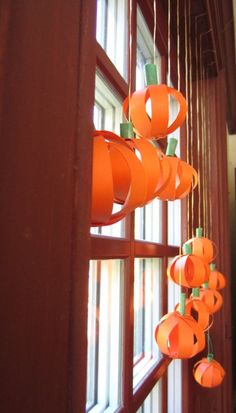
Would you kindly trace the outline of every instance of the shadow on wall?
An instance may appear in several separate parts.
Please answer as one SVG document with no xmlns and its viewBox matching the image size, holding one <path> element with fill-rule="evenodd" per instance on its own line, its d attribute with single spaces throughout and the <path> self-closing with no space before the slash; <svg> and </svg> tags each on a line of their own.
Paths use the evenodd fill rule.
<svg viewBox="0 0 236 413">
<path fill-rule="evenodd" d="M 231 257 L 231 280 L 232 302 L 232 338 L 233 348 L 232 355 L 233 359 L 232 361 L 233 365 L 232 368 L 233 376 L 234 412 L 236 413 L 236 276 L 235 278 L 236 270 L 236 253 L 235 255 L 236 247 L 236 135 L 228 135 L 228 182 L 229 204 L 230 231 Z"/>
</svg>

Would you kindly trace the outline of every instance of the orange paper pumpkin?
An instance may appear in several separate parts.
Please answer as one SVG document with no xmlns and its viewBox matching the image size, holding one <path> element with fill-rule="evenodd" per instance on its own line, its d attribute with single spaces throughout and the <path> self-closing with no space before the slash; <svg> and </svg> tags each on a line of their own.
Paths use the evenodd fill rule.
<svg viewBox="0 0 236 413">
<path fill-rule="evenodd" d="M 162 353 L 163 353 L 173 358 L 182 358 L 180 359 L 190 358 L 194 356 L 199 352 L 203 350 L 205 346 L 205 337 L 203 329 L 200 326 L 190 315 L 182 315 L 175 311 L 164 316 L 160 321 L 155 331 L 155 339 Z"/>
<path fill-rule="evenodd" d="M 204 303 L 207 307 L 210 314 L 212 314 L 216 312 L 221 308 L 223 303 L 223 299 L 220 293 L 216 290 L 211 289 L 207 288 L 201 288 L 200 291 L 200 298 Z"/>
<path fill-rule="evenodd" d="M 193 254 L 198 256 L 202 258 L 208 264 L 213 261 L 216 255 L 216 247 L 214 243 L 210 239 L 203 237 L 202 236 L 202 228 L 197 228 L 197 235 L 196 237 L 189 240 L 186 242 L 191 245 Z"/>
<path fill-rule="evenodd" d="M 144 200 L 142 206 L 153 200 L 155 197 L 155 193 L 158 187 L 161 174 L 161 157 L 160 152 L 150 141 L 141 139 L 126 139 L 125 141 L 129 146 L 136 154 L 143 168 L 146 181 L 146 191 Z M 117 161 L 116 165 L 117 169 L 117 177 L 121 166 Z M 122 171 L 119 173 L 128 173 L 128 171 L 125 172 L 125 168 L 122 168 Z M 126 169 L 130 166 L 126 165 Z M 121 200 L 124 201 L 124 199 Z"/>
<path fill-rule="evenodd" d="M 121 138 L 111 132 L 103 131 L 95 131 L 93 141 L 93 163 L 92 186 L 92 226 L 110 225 L 120 220 L 137 207 L 144 204 L 147 191 L 147 181 L 144 170 L 141 163 L 129 145 Z M 121 210 L 113 214 L 113 207 L 115 202 L 122 204 Z"/>
<path fill-rule="evenodd" d="M 205 262 L 199 257 L 198 257 L 191 254 L 187 255 L 179 255 L 174 258 L 167 270 L 167 274 L 174 282 L 180 285 L 188 288 L 192 288 L 200 286 L 203 283 L 207 282 L 209 278 L 209 269 Z"/>
<path fill-rule="evenodd" d="M 190 165 L 177 157 L 171 156 L 167 156 L 163 155 L 161 163 L 162 165 L 162 170 L 167 170 L 169 173 L 160 177 L 159 183 L 159 187 L 156 192 L 157 199 L 166 200 L 172 200 L 181 199 L 187 196 L 191 190 L 195 188 L 198 182 L 198 176 L 196 170 Z"/>
<path fill-rule="evenodd" d="M 221 365 L 216 361 L 212 359 L 213 360 L 208 360 L 208 358 L 203 358 L 203 359 L 197 362 L 194 366 L 193 370 L 193 374 L 195 379 L 201 386 L 210 388 L 215 387 L 221 384 L 225 375 L 225 371 Z"/>
<path fill-rule="evenodd" d="M 159 85 L 151 85 L 142 90 L 134 92 L 132 95 L 129 104 L 129 97 L 126 98 L 123 105 L 123 110 L 127 118 L 129 112 L 136 134 L 141 137 L 150 139 L 151 138 L 160 139 L 171 133 L 180 126 L 185 120 L 187 108 L 186 100 L 180 92 L 175 89 L 163 84 Z M 169 95 L 179 103 L 179 113 L 171 125 L 169 125 L 170 117 L 170 110 Z M 146 105 L 149 99 L 151 104 L 151 114 L 148 114 Z"/>
<path fill-rule="evenodd" d="M 209 327 L 210 319 L 210 315 L 207 307 L 202 300 L 197 297 L 193 297 L 191 298 L 186 300 L 185 309 L 186 316 L 187 315 L 189 315 L 193 317 L 205 332 Z M 180 308 L 180 304 L 177 304 L 176 309 L 178 312 Z"/>
<path fill-rule="evenodd" d="M 219 290 L 225 288 L 226 284 L 226 279 L 224 275 L 217 270 L 216 271 L 215 266 L 214 264 L 210 264 L 210 274 L 209 278 L 208 287 L 211 289 Z"/>
</svg>

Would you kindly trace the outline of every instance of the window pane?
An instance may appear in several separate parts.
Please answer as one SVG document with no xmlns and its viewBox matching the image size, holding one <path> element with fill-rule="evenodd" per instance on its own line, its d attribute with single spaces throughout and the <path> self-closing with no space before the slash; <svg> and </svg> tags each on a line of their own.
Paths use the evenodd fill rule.
<svg viewBox="0 0 236 413">
<path fill-rule="evenodd" d="M 123 77 L 127 78 L 127 61 L 126 57 L 127 49 L 127 31 L 128 25 L 127 0 L 97 0 L 97 23 L 96 36 L 97 40 L 106 52 L 109 57 Z"/>
<path fill-rule="evenodd" d="M 181 360 L 173 360 L 168 367 L 168 413 L 172 413 L 173 412 L 178 413 L 182 413 L 182 404 L 181 406 L 182 401 L 181 397 L 182 389 L 181 385 L 182 381 L 181 376 L 182 378 L 182 364 Z M 179 303 L 179 299 L 181 290 L 181 287 L 169 279 L 168 280 L 168 312 L 172 312 L 174 309 L 176 304 Z M 169 264 L 174 259 L 169 257 L 168 262 Z"/>
<path fill-rule="evenodd" d="M 169 201 L 168 204 L 168 244 L 170 245 L 179 246 L 181 243 L 181 200 L 174 201 Z M 170 123 L 172 123 L 178 114 L 179 106 L 177 102 L 171 99 L 170 104 Z M 176 150 L 176 154 L 179 158 L 180 154 L 180 133 L 178 128 L 171 136 L 174 137 L 178 140 L 178 144 Z"/>
<path fill-rule="evenodd" d="M 139 208 L 135 210 L 135 238 L 138 239 L 160 243 L 162 239 L 162 202 L 156 199 L 155 200 L 143 208 Z M 144 67 L 146 63 L 150 63 L 153 62 L 153 39 L 139 7 L 137 9 L 137 52 L 136 75 L 136 89 L 139 90 L 145 87 Z M 159 82 L 160 80 L 160 54 L 156 48 L 156 60 Z"/>
<path fill-rule="evenodd" d="M 96 72 L 95 94 L 94 117 L 94 125 L 97 130 L 104 130 L 112 131 L 119 134 L 120 124 L 122 121 L 122 100 L 115 93 L 112 89 L 110 85 L 105 81 L 100 72 Z M 124 237 L 125 231 L 125 219 L 124 219 L 112 225 L 101 227 L 94 227 L 90 229 L 92 234 L 112 236 L 115 237 Z M 120 207 L 117 203 L 116 205 L 115 203 L 113 212 L 119 211 Z"/>
<path fill-rule="evenodd" d="M 179 246 L 181 242 L 181 203 L 180 199 L 175 201 L 169 201 L 168 204 L 168 244 L 171 245 L 175 246 Z"/>
<path fill-rule="evenodd" d="M 88 321 L 88 348 L 87 371 L 87 411 L 94 413 L 101 413 L 109 410 L 110 413 L 114 412 L 121 404 L 121 387 L 122 345 L 122 323 L 123 315 L 122 311 L 123 305 L 123 261 L 119 260 L 105 260 L 101 261 L 91 261 L 90 265 L 89 284 Z"/>
<path fill-rule="evenodd" d="M 154 242 L 161 243 L 162 239 L 162 202 L 156 199 L 150 203 L 142 208 L 137 208 L 135 211 L 135 239 L 150 241 Z"/>
<path fill-rule="evenodd" d="M 152 35 L 149 30 L 144 18 L 141 12 L 139 6 L 137 9 L 137 53 L 136 76 L 136 89 L 139 90 L 145 87 L 144 69 L 145 63 L 153 63 L 154 54 L 153 47 L 153 39 Z M 155 50 L 155 60 L 157 67 L 158 83 L 161 83 L 161 57 L 156 47 Z"/>
<path fill-rule="evenodd" d="M 157 324 L 161 316 L 161 260 L 157 258 L 147 259 L 137 258 L 135 261 L 134 288 L 134 359 L 133 386 L 135 387 L 160 356 L 159 350 L 155 343 L 154 336 L 154 332 Z"/>
<path fill-rule="evenodd" d="M 148 395 L 143 404 L 138 410 L 137 413 L 161 413 L 162 411 L 161 398 L 161 387 L 162 385 L 161 378 L 154 387 L 149 395 Z M 173 409 L 172 413 L 176 411 L 174 410 Z"/>
</svg>

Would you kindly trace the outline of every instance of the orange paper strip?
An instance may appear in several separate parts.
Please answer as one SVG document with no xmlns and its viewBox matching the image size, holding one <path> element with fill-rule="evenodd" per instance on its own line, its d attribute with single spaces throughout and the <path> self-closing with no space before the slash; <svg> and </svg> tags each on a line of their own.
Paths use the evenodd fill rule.
<svg viewBox="0 0 236 413">
<path fill-rule="evenodd" d="M 207 358 L 203 358 L 203 359 L 197 362 L 194 366 L 193 370 L 193 374 L 195 379 L 201 386 L 210 388 L 215 387 L 221 384 L 225 375 L 225 371 L 221 365 L 215 360 L 211 360 L 210 362 Z"/>
<path fill-rule="evenodd" d="M 140 91 L 137 91 L 132 94 L 129 104 L 129 97 L 126 98 L 123 105 L 123 110 L 128 120 L 129 109 L 130 111 L 131 118 L 135 131 L 137 135 L 143 138 L 154 139 L 160 139 L 171 133 L 180 126 L 185 120 L 187 108 L 186 100 L 180 92 L 175 89 L 162 84 L 160 85 L 151 85 Z M 170 114 L 169 113 L 169 95 L 179 104 L 179 113 L 171 125 L 169 125 Z M 147 112 L 146 104 L 150 98 L 151 106 L 151 117 Z"/>
</svg>

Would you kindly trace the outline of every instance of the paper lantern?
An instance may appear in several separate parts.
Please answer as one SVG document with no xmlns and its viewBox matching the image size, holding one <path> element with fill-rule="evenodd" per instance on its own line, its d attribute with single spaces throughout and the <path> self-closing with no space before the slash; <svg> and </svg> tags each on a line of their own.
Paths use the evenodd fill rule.
<svg viewBox="0 0 236 413">
<path fill-rule="evenodd" d="M 207 288 L 200 288 L 200 299 L 204 302 L 207 307 L 210 314 L 212 314 L 216 312 L 221 308 L 223 303 L 223 299 L 220 293 L 216 290 L 211 289 Z"/>
<path fill-rule="evenodd" d="M 215 243 L 207 238 L 203 237 L 202 236 L 202 227 L 201 229 L 200 227 L 196 229 L 196 237 L 191 239 L 186 242 L 191 245 L 193 253 L 193 254 L 198 256 L 202 258 L 208 264 L 213 261 L 217 253 L 216 247 Z"/>
<path fill-rule="evenodd" d="M 193 374 L 195 379 L 200 385 L 204 387 L 211 388 L 216 387 L 221 384 L 225 375 L 225 371 L 221 365 L 215 360 L 210 357 L 208 358 L 204 358 L 196 363 L 194 366 L 193 370 Z"/>
<path fill-rule="evenodd" d="M 110 225 L 120 220 L 137 207 L 144 204 L 147 191 L 147 180 L 141 163 L 129 145 L 121 138 L 111 132 L 105 131 L 95 131 L 93 138 L 93 162 L 92 185 L 92 226 Z M 112 213 L 115 202 L 122 204 L 120 211 Z"/>
<path fill-rule="evenodd" d="M 168 276 L 176 283 L 185 287 L 189 288 L 198 287 L 203 283 L 207 282 L 209 278 L 209 274 L 210 270 L 206 263 L 199 257 L 195 256 L 191 254 L 191 248 L 189 244 L 184 244 L 183 251 L 185 255 L 180 255 L 176 256 L 170 264 L 167 270 Z"/>
<path fill-rule="evenodd" d="M 135 133 L 142 138 L 153 139 L 160 139 L 173 132 L 184 122 L 186 116 L 187 106 L 186 101 L 182 94 L 175 89 L 164 84 L 158 85 L 151 85 L 142 90 L 134 92 L 131 96 L 129 103 L 129 97 L 126 98 L 123 105 L 123 110 L 128 120 L 128 114 L 130 113 L 131 120 L 134 126 Z M 169 98 L 172 97 L 179 106 L 179 111 L 174 121 L 169 126 L 170 120 L 170 103 Z M 149 101 L 151 108 L 148 114 L 147 105 Z"/>
<path fill-rule="evenodd" d="M 203 350 L 205 346 L 205 337 L 203 329 L 200 326 L 190 315 L 182 315 L 175 311 L 164 316 L 160 321 L 155 331 L 155 339 L 159 348 L 160 348 L 161 352 L 173 358 L 182 358 L 180 359 L 190 358 L 194 356 L 199 352 Z"/>
<path fill-rule="evenodd" d="M 205 332 L 209 328 L 210 324 L 210 315 L 207 307 L 204 303 L 199 297 L 193 297 L 191 298 L 186 300 L 185 309 L 186 316 L 187 315 L 189 315 L 193 317 Z M 177 304 L 176 309 L 178 312 L 180 308 L 180 304 Z"/>
<path fill-rule="evenodd" d="M 166 175 L 166 179 L 160 179 L 159 189 L 156 191 L 156 195 L 159 199 L 164 200 L 172 200 L 181 199 L 187 196 L 191 190 L 195 188 L 198 182 L 198 176 L 196 170 L 190 165 L 184 161 L 174 155 L 175 154 L 175 150 L 177 143 L 177 139 L 171 138 L 168 143 L 167 152 L 166 151 L 167 156 L 163 155 L 162 159 L 163 169 L 168 169 L 170 174 Z"/>
<path fill-rule="evenodd" d="M 128 123 L 122 123 L 120 132 L 122 137 L 125 138 L 125 141 L 137 156 L 143 168 L 146 181 L 146 191 L 144 200 L 142 206 L 153 200 L 155 197 L 155 193 L 159 185 L 160 177 L 162 173 L 161 160 L 161 151 L 150 141 L 137 138 L 133 139 L 133 131 L 131 123 L 127 122 Z M 127 176 L 128 172 L 129 165 L 127 164 L 121 166 L 119 162 L 113 163 L 113 170 L 115 177 L 119 177 L 117 184 L 118 187 L 120 181 L 125 181 L 121 177 L 121 175 Z M 124 198 L 120 197 L 120 201 L 124 202 Z M 126 191 L 122 191 L 124 195 L 128 189 L 126 187 Z"/>
<path fill-rule="evenodd" d="M 210 274 L 209 279 L 208 286 L 210 289 L 214 289 L 219 290 L 225 288 L 226 284 L 226 279 L 224 275 L 217 270 L 215 268 L 215 264 L 211 263 L 210 266 Z"/>
</svg>

